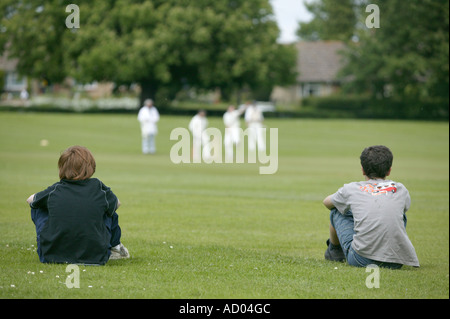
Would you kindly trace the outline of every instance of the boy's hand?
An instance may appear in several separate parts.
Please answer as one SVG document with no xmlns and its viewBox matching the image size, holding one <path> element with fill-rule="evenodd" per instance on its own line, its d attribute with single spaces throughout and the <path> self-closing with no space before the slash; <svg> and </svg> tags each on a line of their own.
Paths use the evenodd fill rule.
<svg viewBox="0 0 450 319">
<path fill-rule="evenodd" d="M 35 194 L 32 195 L 26 200 L 28 204 L 32 204 L 30 203 L 33 202 Z"/>
</svg>

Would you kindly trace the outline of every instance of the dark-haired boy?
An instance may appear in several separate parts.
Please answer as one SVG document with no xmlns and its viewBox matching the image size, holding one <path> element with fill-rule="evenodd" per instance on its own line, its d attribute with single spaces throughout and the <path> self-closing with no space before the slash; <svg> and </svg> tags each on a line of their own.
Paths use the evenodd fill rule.
<svg viewBox="0 0 450 319">
<path fill-rule="evenodd" d="M 371 264 L 394 269 L 400 268 L 404 265 L 419 267 L 419 262 L 413 246 L 406 232 L 406 211 L 410 208 L 411 199 L 408 191 L 403 184 L 385 179 L 390 175 L 393 159 L 392 153 L 386 146 L 379 145 L 368 147 L 361 153 L 360 160 L 365 181 L 346 184 L 335 193 L 325 198 L 323 202 L 326 207 L 331 210 L 330 215 L 330 237 L 327 242 L 328 247 L 325 253 L 325 259 L 335 261 L 347 261 L 351 266 L 365 267 Z"/>
</svg>

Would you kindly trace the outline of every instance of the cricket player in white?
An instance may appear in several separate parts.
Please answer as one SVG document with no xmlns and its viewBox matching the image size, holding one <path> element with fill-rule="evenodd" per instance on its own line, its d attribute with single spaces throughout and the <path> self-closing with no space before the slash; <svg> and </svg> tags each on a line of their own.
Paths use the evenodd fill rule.
<svg viewBox="0 0 450 319">
<path fill-rule="evenodd" d="M 157 110 L 153 105 L 153 102 L 150 98 L 144 101 L 144 106 L 140 110 L 138 114 L 138 121 L 140 122 L 142 138 L 142 152 L 145 154 L 153 154 L 156 152 L 156 148 L 155 137 L 158 131 L 157 127 L 157 123 L 160 118 L 159 112 Z"/>
<path fill-rule="evenodd" d="M 225 148 L 225 152 L 228 161 L 233 159 L 233 149 L 234 145 L 239 145 L 241 138 L 240 121 L 240 117 L 245 111 L 246 107 L 242 107 L 237 111 L 234 105 L 230 105 L 226 111 L 223 116 L 223 120 L 225 127 L 224 144 Z"/>
<path fill-rule="evenodd" d="M 265 151 L 266 148 L 265 141 L 263 134 L 263 125 L 262 125 L 264 118 L 261 110 L 253 103 L 246 108 L 245 114 L 245 120 L 247 124 L 249 129 L 248 142 L 249 146 L 249 150 L 254 151 L 258 148 L 258 151 Z"/>
<path fill-rule="evenodd" d="M 202 144 L 203 146 L 203 159 L 207 159 L 211 156 L 211 152 L 209 142 L 209 138 L 205 131 L 208 126 L 208 122 L 206 116 L 206 111 L 200 110 L 191 120 L 189 124 L 189 129 L 193 136 L 193 163 L 200 163 L 202 158 Z"/>
</svg>

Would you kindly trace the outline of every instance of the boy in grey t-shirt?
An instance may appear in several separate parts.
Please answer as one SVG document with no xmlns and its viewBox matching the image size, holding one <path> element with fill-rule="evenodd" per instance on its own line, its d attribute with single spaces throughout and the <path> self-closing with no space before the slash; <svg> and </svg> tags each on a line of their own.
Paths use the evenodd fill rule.
<svg viewBox="0 0 450 319">
<path fill-rule="evenodd" d="M 370 264 L 396 269 L 406 265 L 419 267 L 419 262 L 412 244 L 406 233 L 406 212 L 409 208 L 411 201 L 409 193 L 403 184 L 385 178 L 390 175 L 393 158 L 391 151 L 385 146 L 378 145 L 365 148 L 360 157 L 363 174 L 366 181 L 347 183 L 335 193 L 327 197 L 323 202 L 326 207 L 331 210 L 330 215 L 330 238 L 327 242 L 328 246 L 325 255 L 326 260 L 341 261 L 347 261 L 351 266 L 364 267 Z"/>
</svg>

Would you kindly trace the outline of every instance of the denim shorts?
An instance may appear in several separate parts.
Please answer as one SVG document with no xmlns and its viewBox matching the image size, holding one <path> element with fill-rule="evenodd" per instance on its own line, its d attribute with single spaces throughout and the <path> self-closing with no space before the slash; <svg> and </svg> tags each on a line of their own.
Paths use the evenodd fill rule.
<svg viewBox="0 0 450 319">
<path fill-rule="evenodd" d="M 336 208 L 333 208 L 330 213 L 330 218 L 331 224 L 335 229 L 341 246 L 348 263 L 350 265 L 358 267 L 366 267 L 372 264 L 382 267 L 394 269 L 398 269 L 402 267 L 402 264 L 382 262 L 369 259 L 359 255 L 352 247 L 353 237 L 355 233 L 354 228 L 354 223 L 353 216 L 351 211 L 346 212 L 345 214 L 341 214 Z"/>
</svg>

